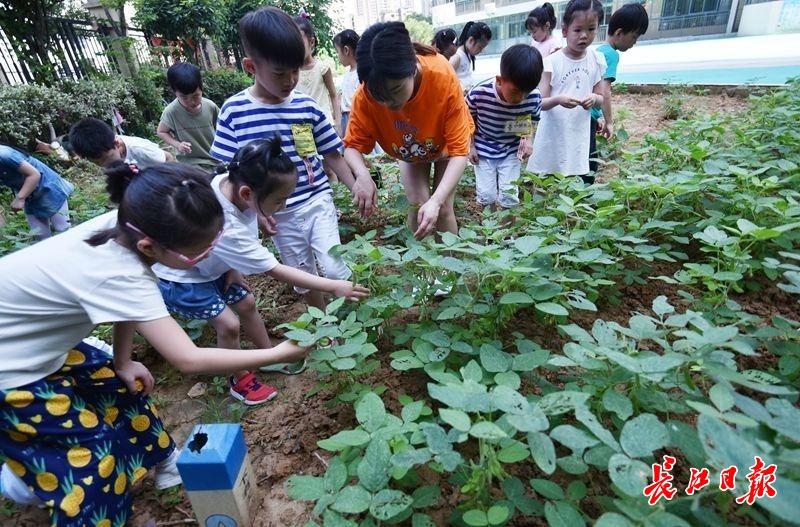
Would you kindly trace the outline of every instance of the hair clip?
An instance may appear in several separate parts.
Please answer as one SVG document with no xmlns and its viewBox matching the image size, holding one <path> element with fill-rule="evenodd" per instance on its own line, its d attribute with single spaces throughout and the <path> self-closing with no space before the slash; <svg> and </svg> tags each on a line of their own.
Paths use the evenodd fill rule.
<svg viewBox="0 0 800 527">
<path fill-rule="evenodd" d="M 137 165 L 135 164 L 128 164 L 129 169 L 134 175 L 138 175 L 140 171 Z"/>
<path fill-rule="evenodd" d="M 181 181 L 181 185 L 185 187 L 189 187 L 191 185 L 192 181 L 188 179 L 185 179 Z"/>
<path fill-rule="evenodd" d="M 303 18 L 310 18 L 310 16 L 303 7 L 301 7 L 297 15 Z"/>
</svg>

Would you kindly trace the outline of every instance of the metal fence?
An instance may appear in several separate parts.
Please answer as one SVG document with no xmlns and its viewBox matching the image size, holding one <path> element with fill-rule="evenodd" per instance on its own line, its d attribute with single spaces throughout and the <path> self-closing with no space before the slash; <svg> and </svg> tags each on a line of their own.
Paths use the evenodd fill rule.
<svg viewBox="0 0 800 527">
<path fill-rule="evenodd" d="M 53 20 L 56 28 L 55 41 L 55 52 L 50 54 L 50 61 L 54 65 L 57 76 L 61 79 L 78 80 L 94 72 L 100 72 L 108 74 L 121 73 L 120 62 L 120 48 L 115 49 L 114 42 L 119 37 L 112 37 L 111 29 L 103 26 L 96 26 L 87 21 L 58 18 Z M 3 30 L 0 27 L 0 84 L 22 84 L 31 82 L 33 77 L 23 62 L 19 60 Z M 126 35 L 129 40 L 130 51 L 139 63 L 148 63 L 151 59 L 147 38 L 141 30 L 129 28 Z"/>
</svg>

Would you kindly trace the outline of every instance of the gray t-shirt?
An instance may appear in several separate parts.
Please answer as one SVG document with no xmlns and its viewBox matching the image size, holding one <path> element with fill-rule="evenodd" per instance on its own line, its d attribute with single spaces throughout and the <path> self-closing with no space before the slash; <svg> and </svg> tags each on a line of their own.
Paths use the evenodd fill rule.
<svg viewBox="0 0 800 527">
<path fill-rule="evenodd" d="M 178 141 L 192 143 L 192 152 L 188 154 L 177 153 L 177 161 L 199 166 L 209 170 L 219 166 L 220 161 L 211 156 L 210 151 L 214 138 L 219 109 L 214 102 L 203 97 L 199 113 L 190 113 L 181 105 L 177 99 L 173 100 L 163 111 L 160 122 L 167 126 Z"/>
</svg>

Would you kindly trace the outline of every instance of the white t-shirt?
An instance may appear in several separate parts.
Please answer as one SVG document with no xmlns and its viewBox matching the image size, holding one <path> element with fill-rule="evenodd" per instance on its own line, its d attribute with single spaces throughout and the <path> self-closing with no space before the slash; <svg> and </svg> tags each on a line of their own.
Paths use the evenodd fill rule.
<svg viewBox="0 0 800 527">
<path fill-rule="evenodd" d="M 559 41 L 555 36 L 551 34 L 549 38 L 542 42 L 538 42 L 532 39 L 531 45 L 540 52 L 540 54 L 543 58 L 551 54 L 560 49 L 561 45 Z"/>
<path fill-rule="evenodd" d="M 461 84 L 462 90 L 469 90 L 473 85 L 472 64 L 470 59 L 465 51 L 463 46 L 458 46 L 455 56 L 459 56 L 459 65 L 454 69 Z"/>
<path fill-rule="evenodd" d="M 159 264 L 153 265 L 153 270 L 159 278 L 173 282 L 186 283 L 203 283 L 215 280 L 232 268 L 246 275 L 257 274 L 272 271 L 280 262 L 261 244 L 258 233 L 257 214 L 250 210 L 242 211 L 224 196 L 220 188 L 221 183 L 228 175 L 223 173 L 212 180 L 211 185 L 223 209 L 225 221 L 223 235 L 208 257 L 189 269 L 175 269 Z"/>
<path fill-rule="evenodd" d="M 341 112 L 350 112 L 352 107 L 352 101 L 355 93 L 359 85 L 359 80 L 357 70 L 351 67 L 343 76 L 341 82 L 341 91 L 342 95 L 341 100 Z"/>
<path fill-rule="evenodd" d="M 569 109 L 559 105 L 542 112 L 540 122 L 535 134 L 533 146 L 533 153 L 527 165 L 527 170 L 539 174 L 551 174 L 556 172 L 566 175 L 580 175 L 589 173 L 589 161 L 590 111 L 579 106 Z M 550 96 L 564 94 L 577 99 L 584 99 L 592 93 L 594 87 L 603 77 L 606 67 L 604 57 L 593 50 L 588 50 L 582 59 L 574 60 L 567 57 L 562 49 L 544 58 L 544 71 L 551 73 Z"/>
<path fill-rule="evenodd" d="M 55 372 L 63 365 L 68 351 L 90 333 L 97 324 L 120 321 L 151 321 L 169 316 L 157 285 L 156 277 L 145 263 L 133 252 L 112 241 L 94 248 L 84 241 L 94 233 L 115 226 L 117 211 L 111 211 L 46 240 L 0 258 L 0 273 L 5 279 L 0 282 L 0 389 L 9 389 L 31 383 Z"/>
<path fill-rule="evenodd" d="M 156 164 L 166 162 L 166 153 L 156 144 L 149 140 L 141 138 L 129 136 L 117 136 L 126 145 L 126 152 L 125 163 L 135 164 L 141 169 L 147 168 Z"/>
</svg>

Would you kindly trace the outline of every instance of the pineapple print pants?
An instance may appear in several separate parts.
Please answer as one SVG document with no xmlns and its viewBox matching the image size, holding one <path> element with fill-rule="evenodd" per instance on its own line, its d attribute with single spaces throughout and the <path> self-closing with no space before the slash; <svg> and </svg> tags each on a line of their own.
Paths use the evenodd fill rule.
<svg viewBox="0 0 800 527">
<path fill-rule="evenodd" d="M 145 475 L 150 467 L 167 458 L 176 445 L 165 431 L 150 398 L 130 393 L 113 371 L 111 356 L 83 342 L 69 352 L 65 365 L 52 375 L 24 386 L 0 391 L 0 460 L 5 460 L 9 466 L 50 509 L 52 527 L 123 526 L 131 513 L 133 498 L 130 487 Z"/>
</svg>

